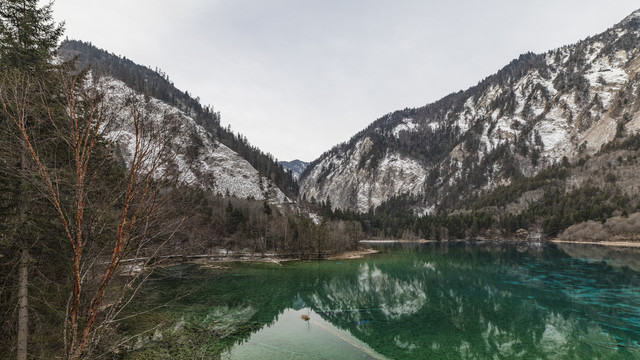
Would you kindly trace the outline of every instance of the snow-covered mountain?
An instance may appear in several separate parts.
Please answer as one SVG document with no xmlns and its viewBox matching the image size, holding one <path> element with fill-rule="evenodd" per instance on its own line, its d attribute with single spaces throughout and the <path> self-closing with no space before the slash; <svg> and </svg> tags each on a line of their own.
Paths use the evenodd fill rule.
<svg viewBox="0 0 640 360">
<path fill-rule="evenodd" d="M 279 164 L 281 164 L 285 170 L 291 170 L 292 174 L 293 174 L 294 178 L 299 179 L 300 176 L 304 171 L 309 164 L 310 163 L 306 162 L 296 159 L 297 160 L 289 161 L 280 161 Z"/>
<path fill-rule="evenodd" d="M 335 147 L 310 164 L 300 178 L 300 195 L 323 201 L 329 200 L 334 207 L 365 211 L 395 197 L 403 196 L 416 199 L 421 211 L 427 211 L 455 199 L 480 193 L 501 184 L 508 184 L 516 174 L 532 175 L 564 158 L 571 160 L 584 153 L 593 153 L 614 137 L 617 131 L 640 131 L 640 9 L 600 35 L 542 54 L 525 54 L 468 90 L 451 94 L 436 102 L 419 108 L 396 111 L 379 119 L 345 143 Z"/>
<path fill-rule="evenodd" d="M 227 194 L 233 196 L 282 203 L 289 201 L 283 192 L 268 179 L 260 174 L 253 166 L 235 152 L 219 142 L 190 116 L 184 112 L 155 98 L 149 98 L 137 93 L 123 82 L 109 77 L 102 77 L 96 85 L 105 95 L 105 101 L 112 106 L 108 107 L 118 112 L 115 116 L 118 120 L 110 124 L 105 136 L 117 145 L 119 153 L 127 165 L 131 164 L 135 142 L 135 132 L 132 119 L 132 108 L 144 112 L 144 121 L 157 128 L 167 124 L 168 135 L 150 141 L 168 141 L 169 163 L 162 166 L 175 169 L 183 183 L 204 188 L 223 195 Z M 133 107 L 132 102 L 137 102 Z M 159 146 L 164 144 L 153 144 Z"/>
<path fill-rule="evenodd" d="M 119 118 L 118 125 L 109 129 L 108 137 L 117 144 L 124 161 L 130 164 L 134 138 L 131 117 L 131 102 L 136 102 L 140 111 L 157 127 L 171 119 L 171 134 L 166 140 L 171 153 L 171 164 L 166 165 L 179 173 L 183 182 L 204 188 L 220 194 L 279 203 L 289 202 L 299 194 L 296 180 L 279 165 L 272 156 L 251 145 L 245 137 L 221 126 L 219 113 L 214 111 L 212 105 L 204 106 L 187 92 L 178 90 L 163 71 L 138 65 L 124 57 L 117 56 L 84 42 L 66 39 L 57 52 L 62 60 L 76 59 L 76 65 L 81 69 L 89 67 L 95 84 L 114 108 L 121 112 L 114 117 Z"/>
</svg>

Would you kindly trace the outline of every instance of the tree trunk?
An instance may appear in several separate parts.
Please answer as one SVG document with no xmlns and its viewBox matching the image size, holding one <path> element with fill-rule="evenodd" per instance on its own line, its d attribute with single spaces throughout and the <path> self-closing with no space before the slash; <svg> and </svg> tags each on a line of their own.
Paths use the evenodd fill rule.
<svg viewBox="0 0 640 360">
<path fill-rule="evenodd" d="M 25 225 L 26 227 L 26 215 L 27 197 L 25 193 L 24 182 L 27 180 L 21 179 L 20 190 L 21 190 L 19 202 L 19 222 L 22 229 L 20 235 L 23 248 L 21 251 L 19 264 L 18 293 L 18 321 L 17 344 L 17 360 L 27 360 L 28 338 L 28 264 L 29 260 L 28 249 L 28 245 L 25 240 L 26 236 Z M 21 150 L 21 173 L 26 176 L 28 167 L 27 163 L 28 155 L 26 149 Z"/>
<path fill-rule="evenodd" d="M 26 249 L 22 251 L 19 264 L 19 277 L 18 300 L 18 322 L 17 345 L 17 360 L 27 360 L 28 321 L 28 265 L 29 257 L 28 252 Z"/>
</svg>

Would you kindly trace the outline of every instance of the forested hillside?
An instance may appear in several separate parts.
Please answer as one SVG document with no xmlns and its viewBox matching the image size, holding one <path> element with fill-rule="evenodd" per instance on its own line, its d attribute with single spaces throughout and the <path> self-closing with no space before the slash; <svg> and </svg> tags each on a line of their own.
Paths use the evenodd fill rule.
<svg viewBox="0 0 640 360">
<path fill-rule="evenodd" d="M 639 143 L 640 135 L 636 134 L 628 136 L 620 134 L 597 153 L 580 157 L 574 164 L 566 159 L 530 177 L 520 175 L 514 178 L 510 184 L 499 186 L 480 195 L 464 199 L 457 198 L 449 211 L 441 210 L 431 214 L 416 214 L 412 208 L 420 200 L 410 196 L 395 197 L 366 213 L 333 209 L 330 204 L 323 203 L 323 216 L 329 219 L 341 219 L 361 222 L 364 233 L 370 237 L 395 238 L 424 238 L 438 240 L 450 239 L 539 241 L 555 237 L 579 241 L 640 240 L 640 203 L 639 188 L 636 181 L 640 175 Z"/>
</svg>

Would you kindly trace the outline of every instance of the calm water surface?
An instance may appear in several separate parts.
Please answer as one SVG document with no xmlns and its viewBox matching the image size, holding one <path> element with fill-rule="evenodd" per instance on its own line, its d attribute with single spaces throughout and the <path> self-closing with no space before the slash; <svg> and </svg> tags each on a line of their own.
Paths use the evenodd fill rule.
<svg viewBox="0 0 640 360">
<path fill-rule="evenodd" d="M 637 250 L 625 250 L 588 246 L 554 246 L 526 248 L 453 244 L 447 245 L 425 244 L 381 247 L 382 253 L 358 260 L 286 263 L 282 266 L 271 264 L 233 264 L 226 270 L 210 270 L 187 265 L 166 270 L 150 283 L 144 296 L 144 306 L 165 301 L 181 293 L 189 295 L 127 327 L 121 331 L 136 332 L 153 325 L 159 328 L 142 340 L 127 357 L 132 359 L 163 358 L 280 359 L 633 359 L 640 359 L 640 256 Z"/>
</svg>

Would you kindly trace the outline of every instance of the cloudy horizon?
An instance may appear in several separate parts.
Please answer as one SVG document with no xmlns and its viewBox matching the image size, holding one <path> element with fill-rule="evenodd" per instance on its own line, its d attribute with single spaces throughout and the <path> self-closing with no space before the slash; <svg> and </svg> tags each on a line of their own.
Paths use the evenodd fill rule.
<svg viewBox="0 0 640 360">
<path fill-rule="evenodd" d="M 57 0 L 52 7 L 56 21 L 65 21 L 65 37 L 89 42 L 108 51 L 128 58 L 139 64 L 163 70 L 178 87 L 221 112 L 223 124 L 244 135 L 252 144 L 282 160 L 300 159 L 309 162 L 338 143 L 343 142 L 381 116 L 399 109 L 423 106 L 456 91 L 467 89 L 498 70 L 523 53 L 530 51 L 538 53 L 573 43 L 606 30 L 638 8 L 635 1 L 551 1 L 525 2 L 493 0 L 480 3 L 468 0 L 443 3 L 432 1 L 300 1 L 294 0 L 248 1 L 222 1 L 188 0 L 179 2 L 140 0 L 135 1 Z"/>
</svg>

